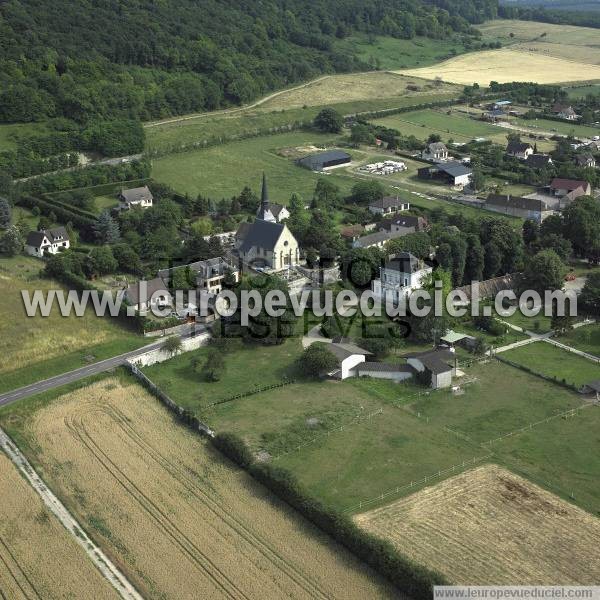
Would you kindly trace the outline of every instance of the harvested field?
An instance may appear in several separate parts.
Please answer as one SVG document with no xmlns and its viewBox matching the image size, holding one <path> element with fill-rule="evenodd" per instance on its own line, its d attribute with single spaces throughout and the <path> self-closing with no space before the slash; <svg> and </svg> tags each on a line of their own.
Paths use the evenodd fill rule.
<svg viewBox="0 0 600 600">
<path fill-rule="evenodd" d="M 531 52 L 502 49 L 470 53 L 457 57 L 430 67 L 396 72 L 404 75 L 429 79 L 440 78 L 445 81 L 460 84 L 470 85 L 474 83 L 488 86 L 491 80 L 500 83 L 516 81 L 536 82 L 542 84 L 593 80 L 600 79 L 600 66 L 587 64 Z"/>
<path fill-rule="evenodd" d="M 362 100 L 375 100 L 379 99 L 406 96 L 414 97 L 416 105 L 422 93 L 451 94 L 456 94 L 456 87 L 445 84 L 437 86 L 427 82 L 415 80 L 409 77 L 403 77 L 393 72 L 383 71 L 325 76 L 307 84 L 288 91 L 278 93 L 271 99 L 261 104 L 261 108 L 270 110 L 281 109 L 300 108 L 304 106 L 317 106 Z M 412 91 L 406 87 L 410 85 L 420 91 Z"/>
<path fill-rule="evenodd" d="M 356 522 L 366 529 L 391 541 L 403 552 L 420 562 L 443 573 L 455 584 L 492 584 L 496 585 L 521 584 L 570 584 L 595 585 L 600 577 L 600 562 L 593 559 L 600 543 L 600 520 L 529 482 L 496 465 L 487 465 L 462 474 L 386 506 L 355 516 Z"/>
<path fill-rule="evenodd" d="M 0 451 L 0 488 L 3 492 L 0 507 L 0 595 L 11 600 L 41 598 L 75 598 L 79 599 L 118 598 L 118 594 L 96 569 L 83 550 L 57 520 L 48 512 L 40 498 L 19 474 L 8 458 Z"/>
<path fill-rule="evenodd" d="M 50 485 L 145 598 L 197 598 L 200 589 L 204 598 L 391 598 L 393 593 L 369 570 L 277 500 L 242 471 L 231 466 L 202 439 L 172 421 L 171 416 L 144 389 L 128 380 L 106 379 L 59 398 L 23 422 L 23 436 L 30 441 L 34 460 Z"/>
</svg>

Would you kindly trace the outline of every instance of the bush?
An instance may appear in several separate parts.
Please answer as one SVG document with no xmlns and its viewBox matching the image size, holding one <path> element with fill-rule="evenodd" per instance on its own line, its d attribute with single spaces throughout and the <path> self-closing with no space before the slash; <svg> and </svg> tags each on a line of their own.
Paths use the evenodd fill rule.
<svg viewBox="0 0 600 600">
<path fill-rule="evenodd" d="M 310 377 L 317 377 L 336 368 L 338 361 L 334 354 L 327 348 L 327 344 L 321 343 L 314 343 L 307 347 L 299 358 L 299 362 L 302 373 Z"/>
<path fill-rule="evenodd" d="M 235 434 L 229 433 L 221 433 L 214 436 L 213 443 L 215 447 L 231 460 L 246 470 L 251 465 L 254 459 L 251 452 L 243 440 Z"/>
</svg>

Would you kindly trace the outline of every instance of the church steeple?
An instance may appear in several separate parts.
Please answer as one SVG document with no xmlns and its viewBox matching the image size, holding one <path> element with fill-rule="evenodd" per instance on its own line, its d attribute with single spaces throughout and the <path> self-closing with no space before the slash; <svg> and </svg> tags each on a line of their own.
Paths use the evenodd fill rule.
<svg viewBox="0 0 600 600">
<path fill-rule="evenodd" d="M 263 171 L 262 186 L 261 199 L 261 203 L 259 209 L 257 213 L 257 218 L 266 221 L 273 222 L 277 222 L 273 214 L 270 209 L 269 203 L 266 176 Z"/>
</svg>

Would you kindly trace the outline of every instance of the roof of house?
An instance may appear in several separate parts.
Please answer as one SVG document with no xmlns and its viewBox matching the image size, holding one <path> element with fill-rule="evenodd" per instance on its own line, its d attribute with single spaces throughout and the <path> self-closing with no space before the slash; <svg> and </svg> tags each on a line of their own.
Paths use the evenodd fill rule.
<svg viewBox="0 0 600 600">
<path fill-rule="evenodd" d="M 568 109 L 572 110 L 572 106 L 570 105 L 557 102 L 558 103 L 555 103 L 552 109 L 553 114 L 554 113 L 558 113 L 563 112 Z"/>
<path fill-rule="evenodd" d="M 272 213 L 276 219 L 279 219 L 279 216 L 281 212 L 285 207 L 282 205 L 275 203 L 270 203 L 269 207 Z"/>
<path fill-rule="evenodd" d="M 413 229 L 407 228 L 402 228 L 404 229 L 392 232 L 386 231 L 380 231 L 364 236 L 360 237 L 355 240 L 355 244 L 359 247 L 367 247 L 398 238 L 413 232 Z"/>
<path fill-rule="evenodd" d="M 244 236 L 240 249 L 243 253 L 254 247 L 262 248 L 268 250 L 273 250 L 285 227 L 284 224 L 265 221 L 257 218 L 250 226 Z"/>
<path fill-rule="evenodd" d="M 542 154 L 532 154 L 527 157 L 526 162 L 527 166 L 534 168 L 542 168 L 547 166 L 553 162 L 550 156 Z"/>
<path fill-rule="evenodd" d="M 478 282 L 479 294 L 478 294 L 480 298 L 491 298 L 496 296 L 501 291 L 514 289 L 515 285 L 516 276 L 512 274 L 506 274 L 508 275 L 501 276 Z M 456 288 L 456 291 L 462 291 L 470 301 L 472 294 L 472 289 L 471 285 L 468 285 Z"/>
<path fill-rule="evenodd" d="M 427 148 L 428 148 L 429 153 L 442 152 L 446 152 L 448 151 L 446 145 L 442 142 L 435 142 L 428 144 Z"/>
<path fill-rule="evenodd" d="M 550 189 L 557 190 L 566 190 L 571 191 L 575 190 L 579 188 L 587 189 L 589 187 L 589 183 L 587 181 L 579 180 L 564 179 L 560 178 L 554 178 L 550 185 Z"/>
<path fill-rule="evenodd" d="M 507 145 L 506 152 L 509 154 L 523 154 L 526 150 L 530 149 L 532 150 L 533 148 L 530 143 L 513 140 L 510 140 Z"/>
<path fill-rule="evenodd" d="M 579 166 L 587 166 L 588 164 L 595 163 L 595 161 L 594 157 L 590 154 L 580 154 L 575 156 L 575 163 Z"/>
<path fill-rule="evenodd" d="M 144 201 L 149 201 L 153 200 L 153 196 L 147 185 L 142 187 L 135 188 L 124 190 L 126 189 L 122 189 L 120 193 L 120 197 L 127 203 L 138 203 Z"/>
<path fill-rule="evenodd" d="M 125 291 L 126 297 L 131 304 L 135 306 L 141 302 L 147 302 L 156 292 L 163 292 L 168 297 L 172 297 L 164 281 L 159 277 L 146 281 L 146 290 L 142 297 L 140 297 L 140 282 L 132 283 Z"/>
<path fill-rule="evenodd" d="M 318 170 L 322 168 L 324 164 L 333 161 L 351 161 L 351 156 L 347 153 L 340 150 L 330 150 L 323 152 L 309 155 L 305 157 L 298 159 L 297 162 L 298 163 L 313 170 Z"/>
<path fill-rule="evenodd" d="M 377 362 L 369 362 L 365 361 L 357 366 L 357 370 L 359 374 L 362 372 L 391 372 L 389 373 L 401 372 L 414 373 L 414 368 L 407 364 L 393 364 Z"/>
<path fill-rule="evenodd" d="M 394 208 L 404 204 L 404 201 L 400 199 L 396 196 L 386 196 L 378 200 L 369 204 L 369 208 L 373 207 L 374 208 L 379 208 L 383 209 L 390 208 Z"/>
<path fill-rule="evenodd" d="M 444 172 L 453 177 L 457 177 L 472 174 L 472 169 L 460 163 L 454 162 L 442 164 L 437 165 L 438 169 Z"/>
<path fill-rule="evenodd" d="M 364 230 L 364 226 L 357 224 L 356 225 L 352 225 L 345 227 L 341 230 L 341 236 L 344 237 L 353 238 L 359 236 Z"/>
<path fill-rule="evenodd" d="M 456 332 L 450 329 L 444 336 L 440 338 L 440 340 L 447 343 L 452 344 L 456 343 L 464 339 L 474 339 L 473 336 L 468 335 L 463 333 Z"/>
<path fill-rule="evenodd" d="M 455 362 L 455 354 L 447 350 L 437 348 L 428 351 L 407 355 L 407 358 L 418 359 L 424 366 L 427 369 L 434 374 L 444 373 L 452 370 Z"/>
<path fill-rule="evenodd" d="M 189 268 L 190 271 L 196 274 L 203 279 L 213 277 L 219 275 L 223 275 L 228 269 L 232 269 L 234 268 L 221 257 L 216 257 L 202 261 L 198 261 L 184 265 L 180 265 L 166 269 L 158 270 L 158 277 L 164 280 L 168 280 L 173 272 L 179 269 L 184 269 Z"/>
<path fill-rule="evenodd" d="M 506 195 L 500 194 L 489 194 L 485 202 L 486 205 L 490 205 L 507 209 L 517 209 L 540 212 L 551 210 L 544 201 L 540 199 Z"/>
<path fill-rule="evenodd" d="M 53 243 L 57 241 L 69 241 L 69 237 L 65 227 L 60 226 L 60 227 L 38 231 L 29 232 L 26 241 L 26 245 L 38 247 L 43 243 L 44 238 L 48 238 L 49 242 Z"/>
<path fill-rule="evenodd" d="M 391 257 L 385 264 L 385 269 L 395 271 L 402 273 L 413 273 L 419 270 L 421 264 L 418 258 L 409 252 L 401 252 Z"/>
</svg>

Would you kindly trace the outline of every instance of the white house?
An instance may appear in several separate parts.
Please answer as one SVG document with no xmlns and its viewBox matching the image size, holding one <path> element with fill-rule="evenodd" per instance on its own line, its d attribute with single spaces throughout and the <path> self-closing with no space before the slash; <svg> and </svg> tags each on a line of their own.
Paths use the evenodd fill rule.
<svg viewBox="0 0 600 600">
<path fill-rule="evenodd" d="M 380 267 L 380 277 L 372 281 L 372 290 L 375 296 L 388 303 L 396 305 L 409 296 L 411 292 L 422 287 L 423 282 L 428 275 L 432 273 L 432 267 L 425 266 L 423 262 L 410 253 L 406 252 L 402 252 L 389 260 L 384 267 Z"/>
<path fill-rule="evenodd" d="M 40 231 L 33 231 L 28 234 L 25 247 L 27 253 L 32 256 L 42 257 L 46 254 L 56 254 L 61 251 L 68 249 L 70 245 L 69 235 L 64 227 L 57 227 L 59 228 L 48 229 Z"/>
<path fill-rule="evenodd" d="M 440 142 L 429 143 L 426 149 L 422 151 L 422 158 L 427 160 L 436 161 L 443 161 L 448 160 L 449 154 L 448 150 L 445 144 Z"/>
<path fill-rule="evenodd" d="M 409 210 L 410 208 L 410 204 L 396 197 L 386 196 L 369 204 L 369 211 L 374 214 L 386 215 L 397 212 Z"/>
<path fill-rule="evenodd" d="M 121 210 L 128 210 L 135 207 L 139 207 L 145 209 L 153 206 L 153 196 L 147 185 L 142 187 L 135 188 L 124 190 L 126 189 L 121 190 L 118 197 L 120 205 L 119 206 Z"/>
<path fill-rule="evenodd" d="M 455 354 L 451 350 L 438 349 L 434 349 L 429 351 L 407 355 L 407 362 L 413 369 L 419 373 L 427 373 L 427 378 L 431 377 L 430 384 L 432 388 L 437 389 L 452 387 L 452 377 L 457 375 L 455 364 L 456 360 Z"/>
<path fill-rule="evenodd" d="M 534 149 L 529 143 L 523 142 L 516 140 L 512 140 L 507 144 L 506 153 L 508 156 L 512 156 L 518 158 L 522 160 L 527 160 L 530 155 L 534 154 Z"/>
</svg>

